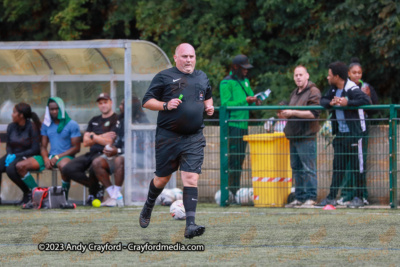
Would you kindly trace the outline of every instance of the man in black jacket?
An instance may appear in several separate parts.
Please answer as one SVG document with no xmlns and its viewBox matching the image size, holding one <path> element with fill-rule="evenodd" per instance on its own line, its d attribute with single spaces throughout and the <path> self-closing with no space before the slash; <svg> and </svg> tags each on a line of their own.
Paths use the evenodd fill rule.
<svg viewBox="0 0 400 267">
<path fill-rule="evenodd" d="M 330 64 L 327 78 L 331 87 L 326 94 L 322 97 L 320 102 L 321 106 L 330 109 L 332 123 L 332 131 L 335 136 L 333 143 L 334 153 L 332 181 L 329 195 L 318 204 L 318 206 L 324 206 L 329 204 L 336 205 L 336 196 L 345 174 L 347 163 L 350 163 L 350 169 L 354 171 L 355 180 L 357 188 L 355 191 L 355 197 L 347 207 L 356 208 L 363 206 L 362 196 L 364 184 L 360 176 L 363 172 L 362 151 L 362 137 L 363 133 L 366 129 L 363 110 L 361 109 L 355 110 L 335 109 L 331 109 L 333 106 L 346 107 L 346 106 L 353 107 L 370 104 L 370 100 L 368 96 L 360 90 L 356 84 L 348 79 L 348 66 L 342 62 L 335 62 Z"/>
</svg>

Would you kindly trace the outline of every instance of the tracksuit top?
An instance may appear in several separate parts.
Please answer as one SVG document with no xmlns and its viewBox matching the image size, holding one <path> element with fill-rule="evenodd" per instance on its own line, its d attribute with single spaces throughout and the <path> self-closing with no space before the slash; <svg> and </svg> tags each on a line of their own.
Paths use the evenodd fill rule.
<svg viewBox="0 0 400 267">
<path fill-rule="evenodd" d="M 254 93 L 251 88 L 249 80 L 246 78 L 243 80 L 238 80 L 235 76 L 229 75 L 224 78 L 220 83 L 220 92 L 221 106 L 250 106 L 246 100 L 246 96 L 254 96 Z M 238 111 L 230 111 L 229 115 L 230 120 L 247 120 L 242 122 L 237 122 L 231 121 L 227 124 L 230 126 L 239 128 L 244 129 L 248 129 L 249 110 L 240 110 Z M 250 104 L 255 106 L 255 103 Z"/>
<path fill-rule="evenodd" d="M 370 99 L 365 93 L 363 93 L 360 89 L 355 83 L 348 79 L 345 83 L 343 92 L 341 97 L 347 97 L 349 107 L 354 106 L 368 105 L 372 103 Z M 355 136 L 361 136 L 365 129 L 364 114 L 362 108 L 357 110 L 344 110 L 344 115 L 345 119 L 357 119 L 355 120 L 347 120 L 346 123 L 348 126 L 351 134 Z M 336 94 L 337 88 L 334 86 L 332 86 L 321 99 L 320 104 L 324 107 L 330 110 L 332 122 L 332 132 L 334 135 L 339 133 L 338 127 L 338 123 L 336 120 L 336 114 L 335 110 L 331 109 L 330 103 Z"/>
</svg>

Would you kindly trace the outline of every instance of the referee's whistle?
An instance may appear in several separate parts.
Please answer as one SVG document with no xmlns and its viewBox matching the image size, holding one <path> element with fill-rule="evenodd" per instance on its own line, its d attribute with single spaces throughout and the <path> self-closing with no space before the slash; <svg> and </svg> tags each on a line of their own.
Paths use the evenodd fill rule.
<svg viewBox="0 0 400 267">
<path fill-rule="evenodd" d="M 182 100 L 183 96 L 183 94 L 180 94 L 179 96 L 179 100 Z"/>
</svg>

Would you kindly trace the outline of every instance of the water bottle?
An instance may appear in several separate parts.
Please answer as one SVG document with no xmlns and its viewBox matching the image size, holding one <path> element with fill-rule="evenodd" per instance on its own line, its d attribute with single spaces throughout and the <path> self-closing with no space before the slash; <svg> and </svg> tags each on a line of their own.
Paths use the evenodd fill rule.
<svg viewBox="0 0 400 267">
<path fill-rule="evenodd" d="M 122 194 L 121 196 L 120 194 L 117 198 L 117 206 L 120 207 L 124 207 L 124 202 Z"/>
<path fill-rule="evenodd" d="M 271 117 L 266 123 L 265 121 L 264 128 L 265 129 L 267 133 L 274 133 L 274 122 L 275 118 L 273 117 Z"/>
</svg>

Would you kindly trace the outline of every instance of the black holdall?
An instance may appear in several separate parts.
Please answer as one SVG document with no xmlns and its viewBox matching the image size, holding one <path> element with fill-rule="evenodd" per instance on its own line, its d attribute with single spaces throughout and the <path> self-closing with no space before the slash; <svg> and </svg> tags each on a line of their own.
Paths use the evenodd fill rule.
<svg viewBox="0 0 400 267">
<path fill-rule="evenodd" d="M 38 209 L 45 209 L 64 208 L 67 206 L 72 205 L 67 202 L 64 189 L 60 186 L 51 186 L 53 187 L 44 188 L 38 187 L 33 190 L 32 194 L 32 198 L 33 208 Z"/>
</svg>

